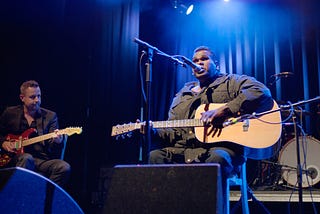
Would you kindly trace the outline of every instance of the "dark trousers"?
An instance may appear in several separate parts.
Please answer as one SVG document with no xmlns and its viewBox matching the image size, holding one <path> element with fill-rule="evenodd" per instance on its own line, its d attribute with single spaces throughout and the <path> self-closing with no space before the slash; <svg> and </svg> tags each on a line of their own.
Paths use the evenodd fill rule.
<svg viewBox="0 0 320 214">
<path fill-rule="evenodd" d="M 69 178 L 71 169 L 70 165 L 66 162 L 62 160 L 58 159 L 45 160 L 37 158 L 34 158 L 31 154 L 27 153 L 23 153 L 25 154 L 18 155 L 16 158 L 15 162 L 15 166 L 25 168 L 36 172 L 48 178 L 55 183 L 61 187 L 65 186 Z"/>
</svg>

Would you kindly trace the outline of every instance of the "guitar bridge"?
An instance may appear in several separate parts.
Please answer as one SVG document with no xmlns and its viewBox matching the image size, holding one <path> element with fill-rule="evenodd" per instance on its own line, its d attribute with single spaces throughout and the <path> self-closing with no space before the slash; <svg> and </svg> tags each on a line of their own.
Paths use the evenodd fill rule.
<svg viewBox="0 0 320 214">
<path fill-rule="evenodd" d="M 245 119 L 243 122 L 243 126 L 242 124 L 243 130 L 245 132 L 247 132 L 249 128 L 249 119 Z"/>
</svg>

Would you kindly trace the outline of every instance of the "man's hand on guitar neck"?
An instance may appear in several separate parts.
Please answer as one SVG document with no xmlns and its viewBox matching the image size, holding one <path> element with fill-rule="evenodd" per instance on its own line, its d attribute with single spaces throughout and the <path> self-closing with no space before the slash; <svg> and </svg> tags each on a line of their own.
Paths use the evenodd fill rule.
<svg viewBox="0 0 320 214">
<path fill-rule="evenodd" d="M 58 129 L 54 130 L 54 132 L 55 136 L 52 138 L 52 142 L 59 144 L 62 142 L 63 138 L 63 133 L 62 135 L 59 131 L 59 129 Z"/>
<path fill-rule="evenodd" d="M 201 113 L 201 118 L 200 118 L 204 123 L 205 125 L 212 126 L 207 134 L 209 136 L 211 133 L 213 138 L 217 133 L 218 138 L 220 136 L 223 126 L 223 122 L 232 115 L 232 113 L 228 106 L 224 105 L 214 110 L 209 110 Z"/>
</svg>

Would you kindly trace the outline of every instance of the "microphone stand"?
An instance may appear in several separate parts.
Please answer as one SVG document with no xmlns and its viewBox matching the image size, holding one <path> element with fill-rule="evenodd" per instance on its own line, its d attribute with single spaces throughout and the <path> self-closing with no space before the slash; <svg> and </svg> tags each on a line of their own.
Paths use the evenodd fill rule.
<svg viewBox="0 0 320 214">
<path fill-rule="evenodd" d="M 303 201 L 302 184 L 302 171 L 300 153 L 300 145 L 299 141 L 300 131 L 297 125 L 298 123 L 298 121 L 296 119 L 296 113 L 295 113 L 292 118 L 293 119 L 294 129 L 296 141 L 296 148 L 297 166 L 297 180 L 298 184 L 299 202 L 299 213 L 302 214 L 303 212 Z"/>
<path fill-rule="evenodd" d="M 143 162 L 147 163 L 149 154 L 151 141 L 150 124 L 148 121 L 150 121 L 151 103 L 150 105 L 151 97 L 151 93 L 152 73 L 152 60 L 154 49 L 150 48 L 148 48 L 147 55 L 148 53 L 148 58 L 146 64 L 146 89 L 146 120 L 147 122 L 145 124 L 145 138 L 146 142 L 144 146 L 143 144 L 143 151 L 142 155 L 143 159 Z"/>
<path fill-rule="evenodd" d="M 167 57 L 176 63 L 177 63 L 185 67 L 185 64 L 179 60 L 161 51 L 157 48 L 137 38 L 134 38 L 134 42 L 135 42 L 147 48 L 147 52 L 148 58 L 146 64 L 145 62 L 146 72 L 146 101 L 145 124 L 144 130 L 145 140 L 144 145 L 142 145 L 142 160 L 145 164 L 146 163 L 148 162 L 151 142 L 151 128 L 150 124 L 151 106 L 151 97 L 152 69 L 152 65 L 153 57 L 154 53 Z"/>
</svg>

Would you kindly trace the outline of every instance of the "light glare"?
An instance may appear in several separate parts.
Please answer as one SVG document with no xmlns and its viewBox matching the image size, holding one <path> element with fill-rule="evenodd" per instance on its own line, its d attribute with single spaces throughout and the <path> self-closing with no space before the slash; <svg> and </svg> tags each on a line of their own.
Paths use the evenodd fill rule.
<svg viewBox="0 0 320 214">
<path fill-rule="evenodd" d="M 188 8 L 186 12 L 186 15 L 192 14 L 190 13 L 192 12 L 194 7 L 192 3 Z"/>
</svg>

